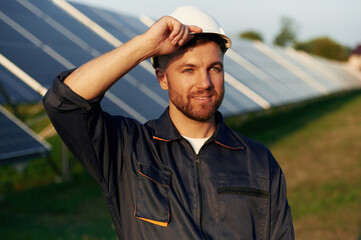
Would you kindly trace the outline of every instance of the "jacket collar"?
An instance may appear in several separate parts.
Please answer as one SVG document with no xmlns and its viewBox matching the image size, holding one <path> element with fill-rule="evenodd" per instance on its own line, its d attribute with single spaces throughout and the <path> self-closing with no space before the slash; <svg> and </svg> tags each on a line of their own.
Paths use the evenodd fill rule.
<svg viewBox="0 0 361 240">
<path fill-rule="evenodd" d="M 232 149 L 245 149 L 245 147 L 242 143 L 239 136 L 235 132 L 228 128 L 224 122 L 222 114 L 218 111 L 215 116 L 217 125 L 216 130 L 212 136 L 209 141 L 213 141 L 222 146 Z M 178 140 L 183 138 L 179 132 L 174 125 L 169 115 L 169 109 L 168 107 L 158 119 L 154 120 L 154 134 L 153 138 L 157 140 L 165 141 L 169 142 L 170 141 Z"/>
<path fill-rule="evenodd" d="M 174 125 L 170 117 L 169 112 L 169 107 L 167 107 L 167 108 L 163 113 L 158 119 L 154 120 L 155 125 L 154 128 L 154 134 L 153 138 L 156 139 L 166 141 L 171 141 L 175 140 L 182 139 L 182 136 Z"/>
</svg>

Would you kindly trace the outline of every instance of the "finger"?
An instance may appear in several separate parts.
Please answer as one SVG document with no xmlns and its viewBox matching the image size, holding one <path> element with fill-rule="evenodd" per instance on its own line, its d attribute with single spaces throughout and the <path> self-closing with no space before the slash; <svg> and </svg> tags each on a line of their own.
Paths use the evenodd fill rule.
<svg viewBox="0 0 361 240">
<path fill-rule="evenodd" d="M 179 32 L 178 33 L 174 38 L 172 42 L 174 45 L 177 45 L 179 42 L 183 37 L 185 33 L 186 29 L 187 28 L 183 25 L 182 25 Z"/>
<path fill-rule="evenodd" d="M 199 27 L 194 25 L 188 25 L 189 31 L 192 33 L 202 33 L 202 28 Z"/>
<path fill-rule="evenodd" d="M 194 25 L 185 25 L 185 27 L 186 27 L 182 38 L 178 41 L 178 45 L 181 46 L 185 44 L 189 41 L 194 37 L 194 33 L 201 33 L 202 31 L 203 30 L 199 27 Z"/>
<path fill-rule="evenodd" d="M 174 19 L 175 20 L 170 20 L 170 22 L 168 22 L 169 31 L 170 29 L 171 33 L 169 34 L 169 38 L 172 40 L 177 36 L 182 29 L 182 27 L 183 25 L 178 21 Z"/>
<path fill-rule="evenodd" d="M 178 41 L 178 45 L 181 46 L 188 42 L 191 38 L 190 34 L 189 30 L 190 31 L 188 27 L 186 25 L 182 38 Z"/>
</svg>

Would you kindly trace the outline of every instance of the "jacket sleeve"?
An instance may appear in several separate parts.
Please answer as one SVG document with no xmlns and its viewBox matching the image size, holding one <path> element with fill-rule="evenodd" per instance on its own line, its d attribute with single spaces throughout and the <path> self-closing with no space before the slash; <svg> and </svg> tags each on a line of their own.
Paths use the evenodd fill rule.
<svg viewBox="0 0 361 240">
<path fill-rule="evenodd" d="M 286 184 L 285 177 L 280 167 L 270 152 L 269 151 L 270 165 L 271 182 L 270 203 L 270 226 L 269 232 L 270 236 L 269 239 L 276 240 L 289 240 L 295 238 L 290 208 L 287 200 L 286 191 Z"/>
<path fill-rule="evenodd" d="M 100 104 L 101 97 L 88 101 L 73 92 L 63 81 L 72 71 L 68 71 L 59 74 L 54 81 L 53 85 L 48 91 L 43 100 L 44 106 L 53 125 L 64 142 L 70 150 L 90 174 L 99 184 L 103 192 L 106 196 L 111 193 L 120 176 L 123 162 L 118 160 L 121 152 L 124 148 L 124 139 L 120 135 L 127 135 L 126 131 L 122 134 L 116 129 L 121 127 L 115 124 L 112 116 L 102 111 Z"/>
</svg>

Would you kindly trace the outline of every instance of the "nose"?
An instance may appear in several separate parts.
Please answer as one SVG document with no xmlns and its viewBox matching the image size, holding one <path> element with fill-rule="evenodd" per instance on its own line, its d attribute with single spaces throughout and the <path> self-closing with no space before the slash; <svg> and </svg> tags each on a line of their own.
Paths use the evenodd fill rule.
<svg viewBox="0 0 361 240">
<path fill-rule="evenodd" d="M 201 71 L 196 81 L 196 85 L 195 83 L 196 88 L 201 89 L 207 89 L 211 88 L 212 84 L 211 77 L 208 71 Z"/>
</svg>

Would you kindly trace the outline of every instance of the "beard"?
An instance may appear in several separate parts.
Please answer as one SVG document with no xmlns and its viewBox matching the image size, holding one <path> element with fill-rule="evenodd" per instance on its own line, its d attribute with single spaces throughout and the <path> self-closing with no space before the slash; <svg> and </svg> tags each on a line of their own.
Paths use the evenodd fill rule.
<svg viewBox="0 0 361 240">
<path fill-rule="evenodd" d="M 193 92 L 187 94 L 185 98 L 179 92 L 169 89 L 169 98 L 173 105 L 187 117 L 193 120 L 203 122 L 207 121 L 212 118 L 217 111 L 221 104 L 223 100 L 224 94 L 224 86 L 221 91 L 219 95 L 214 89 L 201 90 Z M 208 95 L 212 95 L 215 100 L 209 103 L 203 104 L 192 103 L 192 97 L 201 95 L 205 95 L 204 94 Z"/>
</svg>

